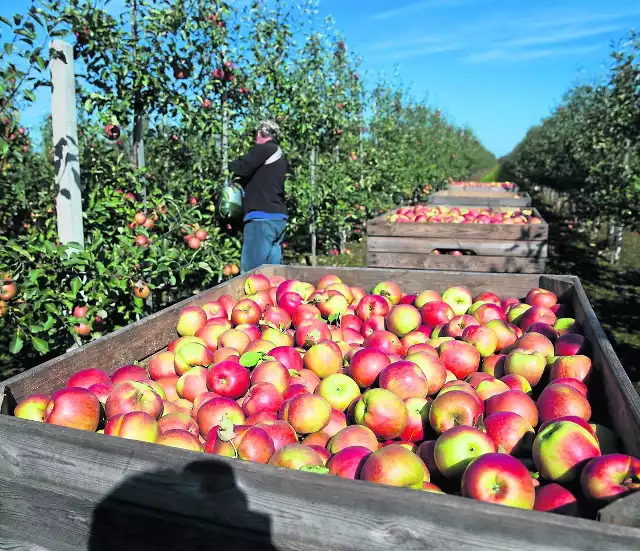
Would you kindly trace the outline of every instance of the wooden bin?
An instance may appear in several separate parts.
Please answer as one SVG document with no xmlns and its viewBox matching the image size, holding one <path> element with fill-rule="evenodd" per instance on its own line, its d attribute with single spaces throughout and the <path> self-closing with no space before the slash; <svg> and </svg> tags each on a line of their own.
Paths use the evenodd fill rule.
<svg viewBox="0 0 640 551">
<path fill-rule="evenodd" d="M 479 185 L 475 182 L 451 182 L 447 184 L 447 190 L 481 190 L 501 192 L 519 192 L 519 186 L 514 183 L 511 187 L 507 188 L 503 187 L 498 187 L 490 186 L 488 182 L 486 185 Z"/>
<path fill-rule="evenodd" d="M 513 192 L 469 189 L 450 189 L 437 192 L 429 196 L 428 203 L 432 205 L 463 205 L 479 207 L 531 207 L 531 196 L 526 192 Z"/>
<path fill-rule="evenodd" d="M 201 549 L 266 550 L 386 550 L 390 549 L 479 550 L 640 550 L 640 491 L 601 509 L 599 521 L 521 510 L 467 499 L 295 471 L 27 421 L 10 416 L 16 401 L 36 392 L 48 393 L 64 384 L 70 374 L 92 366 L 112 371 L 122 364 L 138 361 L 144 363 L 174 338 L 178 311 L 186 305 L 200 305 L 226 294 L 241 296 L 245 277 L 238 277 L 4 382 L 0 390 L 0 548 L 48 551 L 185 550 Z M 603 411 L 631 454 L 640 457 L 640 401 L 595 316 L 579 281 L 576 277 L 367 269 L 264 266 L 258 272 L 314 282 L 327 273 L 337 274 L 345 283 L 371 289 L 378 281 L 394 280 L 408 293 L 430 288 L 441 292 L 451 285 L 467 285 L 474 294 L 490 290 L 501 296 L 523 297 L 530 288 L 544 287 L 558 294 L 562 302 L 572 307 L 591 344 L 597 387 L 602 389 Z"/>
<path fill-rule="evenodd" d="M 367 264 L 371 267 L 378 267 L 435 270 L 452 270 L 474 272 L 544 273 L 546 264 L 548 228 L 546 222 L 528 225 L 436 223 L 418 223 L 412 222 L 388 223 L 389 212 L 370 220 L 367 224 Z M 437 250 L 473 251 L 472 255 L 455 256 L 447 254 L 432 254 Z M 533 207 L 533 214 L 542 219 L 540 213 Z"/>
</svg>

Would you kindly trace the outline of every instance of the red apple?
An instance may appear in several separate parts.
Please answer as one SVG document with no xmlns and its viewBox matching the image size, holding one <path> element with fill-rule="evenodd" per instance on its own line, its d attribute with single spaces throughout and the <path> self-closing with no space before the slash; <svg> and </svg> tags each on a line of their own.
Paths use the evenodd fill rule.
<svg viewBox="0 0 640 551">
<path fill-rule="evenodd" d="M 379 376 L 379 384 L 380 388 L 389 390 L 398 396 L 403 399 L 416 397 L 421 398 L 426 397 L 429 386 L 428 380 L 418 365 L 410 361 L 398 361 L 390 364 L 382 370 Z"/>
<path fill-rule="evenodd" d="M 580 391 L 569 385 L 553 383 L 546 387 L 539 396 L 537 403 L 540 419 L 543 423 L 564 416 L 576 416 L 588 421 L 591 416 L 591 407 L 587 399 Z"/>
<path fill-rule="evenodd" d="M 428 481 L 428 472 L 425 466 L 418 456 L 400 445 L 395 444 L 386 446 L 370 454 L 366 459 L 361 469 L 360 476 L 361 480 L 396 486 L 421 489 L 424 481 Z"/>
<path fill-rule="evenodd" d="M 490 398 L 485 405 L 485 411 L 487 416 L 491 415 L 498 412 L 509 411 L 516 413 L 522 416 L 532 427 L 536 427 L 538 423 L 538 411 L 535 403 L 526 393 L 516 390 L 509 390 L 509 391 L 499 394 Z"/>
<path fill-rule="evenodd" d="M 478 370 L 480 363 L 480 354 L 475 347 L 465 342 L 459 341 L 446 341 L 441 344 L 439 350 L 441 360 L 444 364 L 447 370 L 451 371 L 458 379 L 463 379 L 470 374 Z"/>
<path fill-rule="evenodd" d="M 430 425 L 438 434 L 442 434 L 447 430 L 455 426 L 462 425 L 467 425 L 471 426 L 476 424 L 483 411 L 482 401 L 478 402 L 478 398 L 462 390 L 451 390 L 442 394 L 438 395 L 431 405 L 429 416 Z"/>
<path fill-rule="evenodd" d="M 101 405 L 97 397 L 87 389 L 79 387 L 67 387 L 55 391 L 51 396 L 44 410 L 43 420 L 45 423 L 94 432 L 96 431 L 100 420 Z"/>
<path fill-rule="evenodd" d="M 148 375 L 145 369 L 138 365 L 124 365 L 117 369 L 111 376 L 111 381 L 115 384 L 127 381 L 135 381 L 144 382 L 150 380 Z"/>
<path fill-rule="evenodd" d="M 262 311 L 256 302 L 250 299 L 241 299 L 233 308 L 231 314 L 231 321 L 234 325 L 247 324 L 257 324 L 262 316 Z"/>
<path fill-rule="evenodd" d="M 224 397 L 218 397 L 210 400 L 203 404 L 198 411 L 196 420 L 200 429 L 200 433 L 203 437 L 207 437 L 212 428 L 219 426 L 225 416 L 232 421 L 234 425 L 242 425 L 246 419 L 242 409 L 233 399 Z"/>
<path fill-rule="evenodd" d="M 245 394 L 248 390 L 251 382 L 250 379 L 249 370 L 233 360 L 227 360 L 211 366 L 208 370 L 206 384 L 209 390 L 214 392 L 221 396 L 237 399 Z"/>
<path fill-rule="evenodd" d="M 105 404 L 105 411 L 108 420 L 116 414 L 125 414 L 134 411 L 143 411 L 156 419 L 160 417 L 164 408 L 162 398 L 146 384 L 135 381 L 125 381 L 114 386 Z"/>
<path fill-rule="evenodd" d="M 355 406 L 354 414 L 357 423 L 370 428 L 378 438 L 387 439 L 392 439 L 400 436 L 405 429 L 408 421 L 408 414 L 407 409 L 402 399 L 386 389 L 379 388 L 367 390 Z"/>
<path fill-rule="evenodd" d="M 106 371 L 94 368 L 91 368 L 79 371 L 69 377 L 66 386 L 69 387 L 76 387 L 88 389 L 91 385 L 102 383 L 111 383 L 112 379 Z"/>
<path fill-rule="evenodd" d="M 335 475 L 344 478 L 355 479 L 359 478 L 362 467 L 366 459 L 372 452 L 369 448 L 361 446 L 351 446 L 341 450 L 331 457 L 328 462 L 329 474 Z"/>
<path fill-rule="evenodd" d="M 365 426 L 359 425 L 352 425 L 342 429 L 333 436 L 332 436 L 327 445 L 327 449 L 334 455 L 344 449 L 354 446 L 361 446 L 373 451 L 379 449 L 379 444 L 373 431 Z"/>
<path fill-rule="evenodd" d="M 534 510 L 544 512 L 551 512 L 571 516 L 579 516 L 579 507 L 576 497 L 568 490 L 562 486 L 556 483 L 553 483 L 537 488 L 534 506 Z"/>
<path fill-rule="evenodd" d="M 455 315 L 452 309 L 447 303 L 439 301 L 431 301 L 424 304 L 420 309 L 423 323 L 428 326 L 435 327 L 439 325 L 448 323 Z"/>
<path fill-rule="evenodd" d="M 563 378 L 569 378 L 576 379 L 582 382 L 588 381 L 592 370 L 592 364 L 589 357 L 582 355 L 575 355 L 573 356 L 565 356 L 557 358 L 551 367 L 550 376 L 551 382 Z"/>
<path fill-rule="evenodd" d="M 204 310 L 197 306 L 188 306 L 179 311 L 178 316 L 178 321 L 176 327 L 178 334 L 182 336 L 191 336 L 195 335 L 196 331 L 205 325 L 207 320 L 207 316 Z"/>
<path fill-rule="evenodd" d="M 491 414 L 484 419 L 484 424 L 486 432 L 491 438 L 497 446 L 499 445 L 503 447 L 506 453 L 517 456 L 530 453 L 535 433 L 533 427 L 521 416 L 515 413 L 508 411 L 502 411 Z"/>
<path fill-rule="evenodd" d="M 157 441 L 160 436 L 160 429 L 157 421 L 152 417 L 146 413 L 141 411 L 134 411 L 124 414 L 118 414 L 112 417 L 107 423 L 104 430 L 104 434 L 123 438 L 136 440 L 153 443 Z"/>
<path fill-rule="evenodd" d="M 585 495 L 590 499 L 607 502 L 611 502 L 633 492 L 640 490 L 640 460 L 625 454 L 615 453 L 591 459 L 584 468 L 580 477 L 581 486 Z"/>
<path fill-rule="evenodd" d="M 557 301 L 557 296 L 550 291 L 540 288 L 536 288 L 529 291 L 526 296 L 525 301 L 528 304 L 535 307 L 540 307 L 551 308 L 556 305 Z"/>
</svg>

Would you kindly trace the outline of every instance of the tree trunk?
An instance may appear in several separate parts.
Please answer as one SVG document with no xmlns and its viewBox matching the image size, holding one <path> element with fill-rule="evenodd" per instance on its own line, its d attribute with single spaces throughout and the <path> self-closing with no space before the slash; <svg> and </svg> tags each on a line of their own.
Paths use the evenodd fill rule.
<svg viewBox="0 0 640 551">
<path fill-rule="evenodd" d="M 312 200 L 311 201 L 311 220 L 310 224 L 311 244 L 312 266 L 316 266 L 317 262 L 317 244 L 315 212 L 314 200 L 315 196 L 316 173 L 317 153 L 316 145 L 312 147 L 310 158 L 310 183 Z"/>
</svg>

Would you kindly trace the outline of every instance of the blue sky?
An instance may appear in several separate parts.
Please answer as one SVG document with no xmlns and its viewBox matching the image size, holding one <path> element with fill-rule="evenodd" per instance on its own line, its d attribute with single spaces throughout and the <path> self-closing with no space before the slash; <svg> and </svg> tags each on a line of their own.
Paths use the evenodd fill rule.
<svg viewBox="0 0 640 551">
<path fill-rule="evenodd" d="M 640 28 L 640 0 L 394 0 L 320 0 L 321 14 L 333 16 L 337 28 L 343 32 L 350 50 L 362 56 L 365 82 L 371 84 L 381 72 L 391 77 L 398 69 L 401 80 L 410 85 L 415 96 L 444 111 L 457 123 L 470 126 L 485 145 L 497 155 L 507 154 L 532 126 L 549 112 L 569 87 L 579 82 L 589 82 L 604 72 L 611 43 L 624 37 L 631 28 Z M 49 109 L 49 95 L 43 90 L 38 96 L 38 104 L 23 113 L 24 124 L 34 127 Z M 28 9 L 29 0 L 0 0 L 0 15 L 6 16 Z M 230 0 L 241 4 L 249 0 Z"/>
</svg>

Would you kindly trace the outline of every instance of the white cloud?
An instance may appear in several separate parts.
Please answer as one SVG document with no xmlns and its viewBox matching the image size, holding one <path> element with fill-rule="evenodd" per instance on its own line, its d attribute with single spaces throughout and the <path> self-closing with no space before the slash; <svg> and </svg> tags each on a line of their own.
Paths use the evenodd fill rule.
<svg viewBox="0 0 640 551">
<path fill-rule="evenodd" d="M 376 20 L 385 20 L 397 17 L 431 9 L 446 8 L 459 6 L 471 3 L 478 0 L 426 0 L 424 1 L 416 2 L 400 7 L 373 14 L 372 18 Z"/>
<path fill-rule="evenodd" d="M 601 50 L 601 45 L 590 45 L 586 46 L 567 48 L 555 48 L 524 50 L 511 50 L 499 48 L 480 53 L 470 55 L 463 60 L 472 63 L 481 63 L 495 61 L 515 62 L 554 57 L 586 55 Z"/>
</svg>

